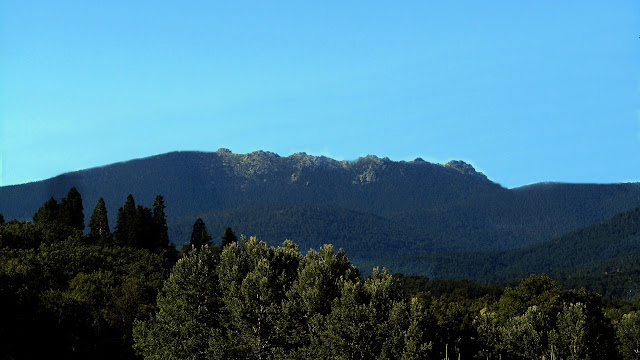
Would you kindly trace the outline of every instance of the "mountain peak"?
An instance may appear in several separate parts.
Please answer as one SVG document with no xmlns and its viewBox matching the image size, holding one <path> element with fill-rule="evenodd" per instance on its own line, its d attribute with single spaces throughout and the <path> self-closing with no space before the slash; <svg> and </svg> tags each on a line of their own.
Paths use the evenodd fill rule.
<svg viewBox="0 0 640 360">
<path fill-rule="evenodd" d="M 226 148 L 220 148 L 215 152 L 220 155 L 227 154 L 233 154 L 232 151 Z"/>
<path fill-rule="evenodd" d="M 273 152 L 267 151 L 259 150 L 250 153 L 245 156 L 249 157 L 267 159 L 279 158 L 281 157 L 277 154 Z"/>
<path fill-rule="evenodd" d="M 463 161 L 459 160 L 452 160 L 447 163 L 443 166 L 446 167 L 451 168 L 456 170 L 462 173 L 463 174 L 482 177 L 482 178 L 486 178 L 486 177 L 483 173 L 479 172 L 477 172 L 473 166 Z"/>
</svg>

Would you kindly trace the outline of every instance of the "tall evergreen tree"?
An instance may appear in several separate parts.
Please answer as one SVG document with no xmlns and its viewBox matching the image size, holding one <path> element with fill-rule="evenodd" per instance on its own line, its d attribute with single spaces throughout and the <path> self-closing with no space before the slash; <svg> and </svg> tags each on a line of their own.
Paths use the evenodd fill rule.
<svg viewBox="0 0 640 360">
<path fill-rule="evenodd" d="M 5 222 L 4 217 L 1 213 L 0 215 L 0 225 L 4 224 Z"/>
<path fill-rule="evenodd" d="M 130 239 L 130 245 L 139 248 L 153 249 L 156 244 L 152 210 L 141 205 L 137 205 L 134 220 L 132 227 L 132 233 Z"/>
<path fill-rule="evenodd" d="M 58 219 L 58 215 L 60 204 L 59 206 L 58 202 L 52 197 L 44 203 L 36 212 L 33 216 L 33 220 L 34 224 L 38 224 L 43 225 L 49 223 Z"/>
<path fill-rule="evenodd" d="M 158 251 L 168 248 L 169 245 L 168 228 L 166 220 L 166 216 L 164 210 L 166 207 L 164 203 L 164 199 L 162 195 L 157 195 L 154 201 L 153 206 L 153 218 L 154 230 L 155 242 L 153 250 Z"/>
<path fill-rule="evenodd" d="M 222 236 L 221 248 L 225 248 L 228 245 L 232 243 L 237 243 L 238 240 L 235 234 L 230 227 L 226 227 L 224 231 L 223 238 Z"/>
<path fill-rule="evenodd" d="M 84 222 L 84 217 L 82 199 L 81 195 L 75 187 L 72 187 L 69 191 L 66 198 L 63 198 L 61 202 L 58 217 L 61 222 L 83 232 L 85 227 Z"/>
<path fill-rule="evenodd" d="M 134 225 L 136 214 L 136 208 L 135 201 L 132 195 L 129 194 L 125 202 L 124 206 L 119 208 L 116 226 L 114 233 L 114 240 L 117 246 L 132 246 L 135 241 L 134 237 L 135 233 Z"/>
<path fill-rule="evenodd" d="M 191 236 L 190 243 L 193 247 L 198 248 L 204 245 L 211 245 L 211 237 L 207 231 L 206 226 L 202 219 L 198 218 L 194 224 Z"/>
<path fill-rule="evenodd" d="M 111 233 L 109 228 L 107 212 L 105 203 L 103 198 L 100 197 L 96 206 L 93 211 L 88 225 L 90 229 L 89 235 L 89 239 L 94 243 L 105 245 L 109 243 L 111 239 Z"/>
</svg>

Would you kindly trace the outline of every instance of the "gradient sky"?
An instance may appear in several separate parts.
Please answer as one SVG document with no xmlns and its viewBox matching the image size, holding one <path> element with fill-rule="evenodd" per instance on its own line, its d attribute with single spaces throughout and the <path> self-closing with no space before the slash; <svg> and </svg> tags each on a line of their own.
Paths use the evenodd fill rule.
<svg viewBox="0 0 640 360">
<path fill-rule="evenodd" d="M 335 1 L 52 1 L 4 0 L 0 2 L 0 186 L 44 179 L 66 172 L 177 150 L 214 151 L 223 146 L 238 154 L 265 149 L 285 156 L 299 151 L 349 160 L 369 154 L 403 161 L 419 157 L 441 164 L 455 158 L 467 161 L 502 186 L 513 187 L 541 181 L 610 183 L 640 180 L 640 1 Z"/>
</svg>

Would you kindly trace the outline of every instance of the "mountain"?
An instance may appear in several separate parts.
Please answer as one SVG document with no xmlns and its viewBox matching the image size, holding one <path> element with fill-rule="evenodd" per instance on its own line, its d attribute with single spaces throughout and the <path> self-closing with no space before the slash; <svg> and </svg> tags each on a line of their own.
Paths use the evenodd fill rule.
<svg viewBox="0 0 640 360">
<path fill-rule="evenodd" d="M 567 287 L 578 287 L 582 286 L 606 296 L 634 300 L 640 297 L 640 286 L 637 281 L 640 271 L 640 206 L 616 215 L 607 220 L 564 235 L 558 238 L 522 248 L 499 251 L 439 254 L 426 254 L 410 256 L 391 256 L 386 259 L 376 259 L 375 264 L 387 267 L 390 271 L 408 274 L 418 274 L 441 279 L 462 279 L 473 280 L 485 283 L 503 283 L 516 282 L 532 274 L 540 274 L 545 273 L 557 279 Z"/>
<path fill-rule="evenodd" d="M 443 165 L 429 163 L 419 158 L 412 161 L 395 161 L 370 155 L 353 161 L 342 161 L 299 153 L 286 157 L 263 151 L 237 155 L 223 148 L 215 152 L 176 152 L 64 174 L 47 180 L 20 185 L 0 187 L 0 211 L 6 219 L 30 219 L 39 206 L 51 197 L 59 199 L 65 196 L 70 187 L 74 186 L 82 193 L 86 220 L 101 195 L 105 200 L 112 230 L 115 225 L 117 210 L 130 192 L 138 203 L 149 207 L 158 193 L 164 195 L 171 240 L 178 245 L 188 241 L 192 224 L 201 216 L 215 239 L 222 235 L 224 227 L 230 226 L 238 233 L 256 235 L 274 245 L 288 238 L 300 244 L 302 251 L 328 242 L 344 248 L 356 262 L 377 259 L 387 256 L 514 249 L 529 246 L 605 220 L 613 215 L 640 205 L 640 187 L 638 183 L 616 184 L 576 184 L 544 183 L 513 189 L 503 188 L 462 161 L 452 161 Z"/>
</svg>

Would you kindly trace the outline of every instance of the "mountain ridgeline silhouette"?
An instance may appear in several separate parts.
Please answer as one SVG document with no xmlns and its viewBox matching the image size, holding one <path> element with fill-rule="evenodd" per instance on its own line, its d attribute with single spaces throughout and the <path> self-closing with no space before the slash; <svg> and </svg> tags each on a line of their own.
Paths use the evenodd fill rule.
<svg viewBox="0 0 640 360">
<path fill-rule="evenodd" d="M 157 194 L 164 195 L 171 241 L 178 246 L 188 241 L 193 223 L 200 216 L 214 237 L 221 236 L 225 227 L 230 226 L 240 234 L 255 235 L 274 245 L 288 239 L 295 241 L 303 250 L 329 243 L 344 248 L 354 262 L 407 255 L 515 249 L 542 242 L 605 220 L 613 215 L 640 205 L 640 187 L 638 183 L 615 184 L 579 184 L 545 183 L 510 189 L 500 186 L 462 161 L 452 161 L 444 165 L 430 163 L 418 158 L 413 161 L 395 161 L 370 155 L 353 161 L 342 161 L 299 153 L 284 158 L 272 152 L 258 151 L 247 154 L 235 154 L 225 148 L 214 152 L 175 152 L 64 174 L 47 180 L 19 185 L 0 187 L 0 212 L 7 219 L 30 220 L 37 208 L 51 197 L 61 199 L 74 185 L 82 195 L 86 219 L 101 196 L 105 200 L 112 229 L 115 225 L 117 210 L 130 192 L 138 204 L 150 206 Z"/>
</svg>

